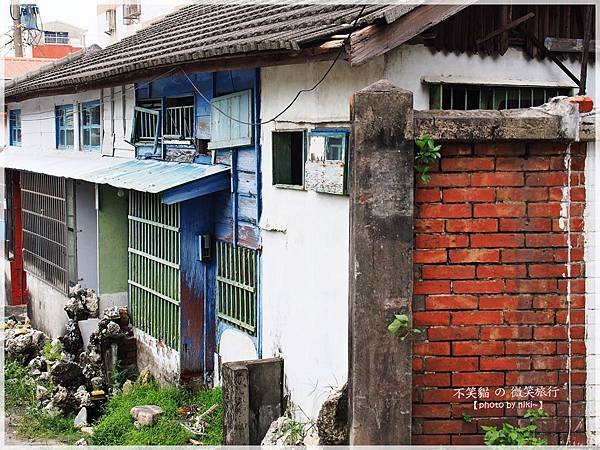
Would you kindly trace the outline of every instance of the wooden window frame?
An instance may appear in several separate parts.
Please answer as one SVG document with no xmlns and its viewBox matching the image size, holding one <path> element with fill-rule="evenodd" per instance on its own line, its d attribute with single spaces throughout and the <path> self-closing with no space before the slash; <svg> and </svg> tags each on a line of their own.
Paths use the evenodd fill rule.
<svg viewBox="0 0 600 450">
<path fill-rule="evenodd" d="M 88 102 L 82 103 L 80 115 L 80 140 L 82 149 L 88 151 L 100 151 L 102 140 L 102 117 L 101 110 L 102 106 L 100 100 L 96 100 Z M 99 123 L 91 123 L 91 109 L 95 108 L 99 107 L 99 115 L 98 113 Z M 99 141 L 98 145 L 92 145 L 92 133 L 95 129 L 99 130 Z M 90 124 L 84 124 L 84 118 L 85 114 L 90 114 Z M 89 144 L 86 143 L 85 138 L 85 131 L 89 131 L 90 141 L 89 139 Z"/>
<path fill-rule="evenodd" d="M 273 186 L 280 188 L 303 190 L 305 186 L 305 178 L 304 174 L 307 152 L 308 129 L 278 129 L 272 131 L 271 138 L 272 154 L 272 182 Z M 275 136 L 281 134 L 285 134 L 288 133 L 302 133 L 302 153 L 301 157 L 302 161 L 301 174 L 302 179 L 299 184 L 285 183 L 279 182 L 279 179 L 277 175 L 279 171 L 279 162 L 280 156 L 276 150 L 276 140 Z"/>
<path fill-rule="evenodd" d="M 70 112 L 73 120 L 74 118 L 74 110 L 73 105 L 68 104 L 64 105 L 56 105 L 55 110 L 56 118 L 55 116 L 56 134 L 56 149 L 73 149 L 75 141 L 74 126 L 74 120 L 72 122 L 71 126 L 68 126 L 61 124 L 61 114 L 67 114 Z M 66 135 L 68 131 L 73 131 L 73 144 L 69 145 L 66 144 Z M 65 143 L 61 143 L 61 138 L 63 131 L 65 138 Z"/>
<path fill-rule="evenodd" d="M 9 146 L 22 146 L 22 130 L 21 113 L 21 109 L 13 109 L 9 111 Z M 17 140 L 17 131 L 19 131 L 19 136 Z"/>
</svg>

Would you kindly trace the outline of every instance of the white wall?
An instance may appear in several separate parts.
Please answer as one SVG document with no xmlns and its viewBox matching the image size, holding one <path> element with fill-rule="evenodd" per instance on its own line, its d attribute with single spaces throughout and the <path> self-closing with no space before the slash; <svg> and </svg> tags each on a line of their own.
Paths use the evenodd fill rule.
<svg viewBox="0 0 600 450">
<path fill-rule="evenodd" d="M 421 45 L 401 47 L 362 66 L 350 68 L 347 63 L 340 61 L 325 80 L 315 91 L 302 94 L 297 102 L 275 123 L 262 126 L 261 133 L 262 154 L 263 214 L 260 222 L 263 248 L 262 259 L 263 357 L 282 356 L 285 361 L 286 390 L 307 415 L 315 417 L 331 386 L 340 387 L 347 379 L 348 277 L 348 197 L 273 187 L 272 182 L 271 133 L 275 129 L 309 128 L 313 126 L 349 124 L 349 98 L 354 92 L 382 78 L 386 78 L 399 87 L 413 91 L 415 109 L 429 109 L 428 88 L 420 82 L 423 76 L 477 77 L 482 82 L 518 80 L 556 82 L 569 81 L 553 63 L 529 60 L 519 51 L 511 49 L 501 58 L 435 53 Z M 268 120 L 281 111 L 301 88 L 309 88 L 326 72 L 330 62 L 263 68 L 261 74 L 261 120 Z M 578 72 L 576 64 L 566 63 Z"/>
<path fill-rule="evenodd" d="M 77 271 L 78 281 L 83 287 L 90 288 L 98 293 L 98 276 L 97 217 L 95 185 L 84 181 L 75 180 L 75 204 L 77 239 L 77 246 L 76 250 L 77 258 Z"/>
</svg>

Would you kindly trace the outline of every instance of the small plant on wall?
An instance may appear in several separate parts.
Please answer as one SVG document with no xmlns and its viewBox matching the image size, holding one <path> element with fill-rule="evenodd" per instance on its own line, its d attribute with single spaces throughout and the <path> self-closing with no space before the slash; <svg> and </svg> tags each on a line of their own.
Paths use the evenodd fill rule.
<svg viewBox="0 0 600 450">
<path fill-rule="evenodd" d="M 548 413 L 542 409 L 528 409 L 524 417 L 530 421 L 529 425 L 521 427 L 516 427 L 505 422 L 500 429 L 493 426 L 481 426 L 486 433 L 484 439 L 484 443 L 489 446 L 503 445 L 520 446 L 540 446 L 547 445 L 547 440 L 537 436 L 537 429 L 536 420 L 541 418 L 548 417 Z"/>
<path fill-rule="evenodd" d="M 422 330 L 411 328 L 409 319 L 407 315 L 403 314 L 395 314 L 394 319 L 388 326 L 388 331 L 397 336 L 402 340 L 404 340 L 412 334 L 420 334 Z"/>
<path fill-rule="evenodd" d="M 414 139 L 417 149 L 415 156 L 415 162 L 414 167 L 416 172 L 420 174 L 420 178 L 423 183 L 428 183 L 432 177 L 429 174 L 431 165 L 441 158 L 440 150 L 442 145 L 436 145 L 432 137 L 428 134 L 424 134 L 421 138 Z"/>
</svg>

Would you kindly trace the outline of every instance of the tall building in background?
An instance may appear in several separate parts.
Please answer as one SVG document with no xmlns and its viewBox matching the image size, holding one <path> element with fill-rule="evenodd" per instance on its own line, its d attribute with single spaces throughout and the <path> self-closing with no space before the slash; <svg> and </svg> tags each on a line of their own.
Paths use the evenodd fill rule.
<svg viewBox="0 0 600 450">
<path fill-rule="evenodd" d="M 53 21 L 44 24 L 41 37 L 38 44 L 32 46 L 32 56 L 35 58 L 61 58 L 81 49 L 85 47 L 85 36 L 86 30 L 62 21 Z"/>
</svg>

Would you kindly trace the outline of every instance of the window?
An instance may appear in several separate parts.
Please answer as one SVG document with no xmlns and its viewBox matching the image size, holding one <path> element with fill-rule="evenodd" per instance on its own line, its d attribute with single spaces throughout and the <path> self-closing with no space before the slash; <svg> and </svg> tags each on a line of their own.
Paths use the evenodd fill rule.
<svg viewBox="0 0 600 450">
<path fill-rule="evenodd" d="M 9 144 L 12 146 L 21 146 L 21 110 L 9 110 Z"/>
<path fill-rule="evenodd" d="M 87 150 L 97 150 L 100 148 L 101 136 L 100 109 L 100 101 L 94 101 L 82 104 L 81 113 L 81 139 L 82 147 Z"/>
<path fill-rule="evenodd" d="M 181 97 L 179 98 L 166 98 L 166 117 L 164 121 L 163 132 L 164 139 L 191 140 L 194 134 L 194 97 Z"/>
<path fill-rule="evenodd" d="M 303 186 L 305 150 L 305 131 L 290 131 L 288 132 L 273 132 L 272 136 L 273 156 L 273 185 Z"/>
<path fill-rule="evenodd" d="M 128 25 L 138 22 L 141 15 L 141 5 L 138 0 L 136 1 L 129 0 L 129 2 L 123 4 L 123 24 Z"/>
<path fill-rule="evenodd" d="M 106 11 L 105 19 L 105 25 L 104 30 L 105 34 L 112 35 L 115 33 L 116 29 L 116 9 L 110 9 Z"/>
<path fill-rule="evenodd" d="M 252 115 L 251 90 L 247 90 L 223 96 L 213 98 L 211 102 L 211 139 L 208 145 L 208 149 L 215 149 L 249 145 L 252 145 Z"/>
<path fill-rule="evenodd" d="M 310 190 L 325 193 L 342 195 L 347 193 L 347 166 L 348 156 L 349 134 L 349 130 L 319 129 L 315 129 L 309 133 L 309 142 L 308 153 L 305 165 L 305 187 Z"/>
<path fill-rule="evenodd" d="M 56 107 L 56 144 L 57 148 L 62 149 L 73 148 L 74 143 L 73 106 L 71 105 L 61 105 Z"/>
<path fill-rule="evenodd" d="M 218 315 L 219 319 L 232 325 L 254 336 L 257 330 L 257 251 L 242 247 L 235 247 L 231 244 L 223 241 L 217 241 L 217 253 L 216 257 L 217 271 L 217 295 Z"/>
<path fill-rule="evenodd" d="M 44 42 L 47 44 L 69 44 L 69 36 L 68 32 L 60 32 L 48 31 L 44 31 Z"/>
<path fill-rule="evenodd" d="M 476 109 L 497 110 L 523 108 L 541 105 L 551 98 L 556 96 L 571 95 L 571 88 L 550 87 L 500 86 L 491 86 L 471 84 L 447 84 L 439 83 L 430 85 L 430 109 L 455 110 L 471 110 Z"/>
</svg>

